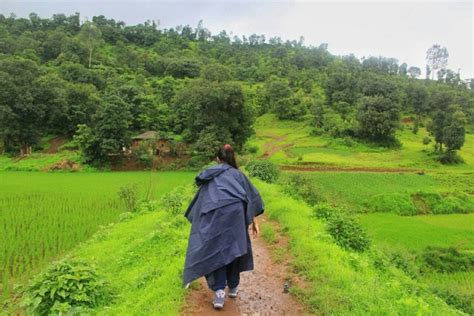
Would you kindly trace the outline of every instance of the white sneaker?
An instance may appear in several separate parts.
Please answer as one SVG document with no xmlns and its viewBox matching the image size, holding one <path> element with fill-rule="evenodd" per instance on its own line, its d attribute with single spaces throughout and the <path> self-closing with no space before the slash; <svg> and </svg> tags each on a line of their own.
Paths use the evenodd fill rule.
<svg viewBox="0 0 474 316">
<path fill-rule="evenodd" d="M 224 307 L 225 295 L 225 291 L 223 290 L 217 290 L 215 293 L 215 297 L 213 303 L 213 307 L 216 309 L 221 309 Z"/>
</svg>

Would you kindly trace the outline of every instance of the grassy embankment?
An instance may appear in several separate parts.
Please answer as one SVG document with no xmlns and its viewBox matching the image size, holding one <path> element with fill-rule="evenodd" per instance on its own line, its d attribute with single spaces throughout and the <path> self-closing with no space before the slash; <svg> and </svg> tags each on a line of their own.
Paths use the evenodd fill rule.
<svg viewBox="0 0 474 316">
<path fill-rule="evenodd" d="M 416 314 L 420 313 L 446 315 L 457 314 L 456 311 L 383 259 L 383 255 L 373 251 L 361 254 L 346 251 L 337 246 L 326 232 L 322 223 L 313 217 L 311 208 L 303 202 L 294 199 L 281 192 L 281 187 L 253 180 L 265 198 L 267 214 L 272 219 L 278 221 L 289 239 L 289 250 L 295 259 L 291 264 L 300 276 L 308 282 L 309 287 L 304 289 L 293 287 L 292 292 L 316 313 L 361 315 L 372 314 Z M 98 231 L 92 238 L 75 249 L 67 257 L 94 263 L 98 271 L 109 283 L 115 294 L 115 298 L 109 305 L 94 309 L 96 313 L 113 315 L 120 314 L 177 314 L 183 305 L 186 292 L 181 286 L 181 276 L 189 226 L 182 217 L 159 207 L 155 210 L 123 218 L 120 222 Z M 265 227 L 265 235 L 273 234 Z"/>
<path fill-rule="evenodd" d="M 432 150 L 432 143 L 428 145 L 423 145 L 422 140 L 428 134 L 425 128 L 420 128 L 416 135 L 412 133 L 409 125 L 404 125 L 404 129 L 396 133 L 402 145 L 399 149 L 387 149 L 356 142 L 352 140 L 336 139 L 325 136 L 312 136 L 310 127 L 303 122 L 287 121 L 280 121 L 273 115 L 267 114 L 258 118 L 256 124 L 256 135 L 249 141 L 249 145 L 258 147 L 257 155 L 262 156 L 266 150 L 272 152 L 270 160 L 280 165 L 305 164 L 334 167 L 397 168 L 407 168 L 420 169 L 439 172 L 454 172 L 459 173 L 474 172 L 474 134 L 466 134 L 466 141 L 460 153 L 466 164 L 448 166 L 439 164 L 430 154 Z"/>
<path fill-rule="evenodd" d="M 119 199 L 118 192 L 122 186 L 136 184 L 138 194 L 137 198 L 142 198 L 149 192 L 147 199 L 158 199 L 161 195 L 175 187 L 192 180 L 195 172 L 171 172 L 83 173 L 48 173 L 26 172 L 0 172 L 0 262 L 2 286 L 2 297 L 6 298 L 16 282 L 24 280 L 56 258 L 59 258 L 79 243 L 88 239 L 102 226 L 118 220 L 120 214 L 126 211 L 125 203 Z"/>
</svg>

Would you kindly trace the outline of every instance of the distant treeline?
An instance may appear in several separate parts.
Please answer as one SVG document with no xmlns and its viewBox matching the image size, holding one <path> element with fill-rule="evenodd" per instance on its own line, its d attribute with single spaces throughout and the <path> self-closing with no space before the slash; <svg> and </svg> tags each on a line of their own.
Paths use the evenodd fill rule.
<svg viewBox="0 0 474 316">
<path fill-rule="evenodd" d="M 461 80 L 459 74 L 446 68 L 448 49 L 435 45 L 427 52 L 427 79 L 419 79 L 421 68 L 401 63 L 394 58 L 370 57 L 360 60 L 353 56 L 335 56 L 329 53 L 327 45 L 305 46 L 303 37 L 296 41 L 284 41 L 277 37 L 266 39 L 264 35 L 231 36 L 225 31 L 213 35 L 200 21 L 196 29 L 187 25 L 161 30 L 153 20 L 133 26 L 98 15 L 81 24 L 79 14 L 68 16 L 59 13 L 44 19 L 33 13 L 27 18 L 0 16 L 0 130 L 5 152 L 26 153 L 37 145 L 43 135 L 63 135 L 75 139 L 88 162 L 106 163 L 111 154 L 118 154 L 129 144 L 132 133 L 154 130 L 166 135 L 177 134 L 193 146 L 195 155 L 206 157 L 212 156 L 215 146 L 224 142 L 232 143 L 239 151 L 253 131 L 252 126 L 256 116 L 273 111 L 280 119 L 301 120 L 303 124 L 311 124 L 316 133 L 324 133 L 336 137 L 352 137 L 385 145 L 396 144 L 395 133 L 402 114 L 411 115 L 415 121 L 414 131 L 425 123 L 434 136 L 437 150 L 452 155 L 464 142 L 465 124 L 474 124 L 474 101 L 472 83 Z"/>
</svg>

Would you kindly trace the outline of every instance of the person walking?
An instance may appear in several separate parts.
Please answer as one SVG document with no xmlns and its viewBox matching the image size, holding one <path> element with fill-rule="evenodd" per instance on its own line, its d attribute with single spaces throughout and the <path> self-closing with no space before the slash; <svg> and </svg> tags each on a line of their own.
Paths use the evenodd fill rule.
<svg viewBox="0 0 474 316">
<path fill-rule="evenodd" d="M 213 308 L 218 309 L 223 309 L 226 295 L 224 288 L 228 287 L 228 297 L 233 298 L 237 297 L 239 289 L 240 273 L 254 269 L 251 241 L 248 228 L 250 227 L 255 238 L 259 235 L 259 228 L 256 218 L 264 212 L 264 203 L 258 191 L 250 181 L 238 168 L 235 152 L 230 144 L 224 144 L 217 152 L 218 165 L 208 168 L 200 173 L 195 179 L 196 183 L 199 188 L 188 208 L 185 215 L 192 225 L 189 237 L 183 276 L 183 283 L 187 288 L 192 281 L 204 276 L 210 289 L 214 291 Z"/>
</svg>

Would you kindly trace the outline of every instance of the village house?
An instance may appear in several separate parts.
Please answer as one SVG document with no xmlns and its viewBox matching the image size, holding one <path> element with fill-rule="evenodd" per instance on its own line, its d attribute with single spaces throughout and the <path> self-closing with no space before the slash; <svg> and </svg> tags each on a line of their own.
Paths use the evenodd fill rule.
<svg viewBox="0 0 474 316">
<path fill-rule="evenodd" d="M 172 153 L 173 143 L 173 138 L 160 136 L 158 132 L 154 131 L 147 131 L 143 133 L 132 138 L 131 150 L 132 152 L 142 144 L 142 143 L 146 142 L 150 144 L 154 151 L 154 155 L 161 156 L 161 157 L 169 155 Z"/>
</svg>

